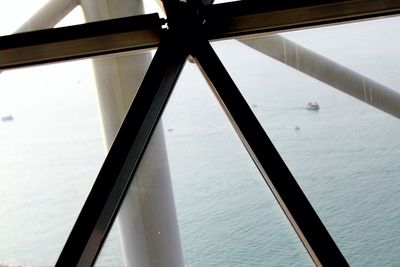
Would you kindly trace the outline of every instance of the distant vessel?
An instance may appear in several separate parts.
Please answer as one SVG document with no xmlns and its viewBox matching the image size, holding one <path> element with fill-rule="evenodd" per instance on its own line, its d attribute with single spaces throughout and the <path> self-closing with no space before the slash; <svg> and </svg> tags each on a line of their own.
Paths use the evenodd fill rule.
<svg viewBox="0 0 400 267">
<path fill-rule="evenodd" d="M 2 122 L 12 121 L 13 120 L 13 116 L 11 115 L 7 115 L 9 116 L 3 116 L 1 119 Z"/>
<path fill-rule="evenodd" d="M 306 106 L 305 108 L 309 110 L 319 110 L 319 106 L 317 102 L 311 103 L 310 101 Z"/>
</svg>

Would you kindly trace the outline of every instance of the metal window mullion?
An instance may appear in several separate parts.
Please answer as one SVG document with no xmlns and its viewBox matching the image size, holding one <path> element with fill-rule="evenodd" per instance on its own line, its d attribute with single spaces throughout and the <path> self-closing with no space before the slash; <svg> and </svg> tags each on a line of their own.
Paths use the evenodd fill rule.
<svg viewBox="0 0 400 267">
<path fill-rule="evenodd" d="M 187 55 L 184 49 L 179 48 L 179 44 L 171 41 L 166 41 L 161 43 L 126 116 L 86 201 L 56 264 L 57 267 L 66 266 L 92 266 L 103 244 L 121 205 L 129 185 L 134 179 L 135 174 L 150 138 L 160 118 L 175 84 L 184 65 Z"/>
<path fill-rule="evenodd" d="M 214 93 L 234 127 L 244 145 L 288 218 L 316 265 L 321 266 L 348 266 L 347 262 L 299 186 L 250 108 L 209 43 L 205 40 L 199 42 L 192 54 L 212 88 Z"/>
<path fill-rule="evenodd" d="M 254 35 L 264 33 L 279 32 L 294 29 L 313 27 L 324 25 L 330 25 L 382 17 L 392 16 L 400 14 L 400 1 L 396 0 L 313 0 L 305 0 L 295 1 L 286 0 L 282 1 L 237 1 L 214 5 L 205 6 L 203 14 L 206 20 L 207 35 L 208 39 L 219 40 L 217 39 L 235 38 Z"/>
<path fill-rule="evenodd" d="M 0 36 L 0 70 L 46 63 L 105 55 L 113 53 L 132 51 L 142 52 L 150 48 L 154 48 L 158 46 L 160 41 L 161 23 L 158 14 L 143 15 L 106 20 L 59 28 L 20 33 L 7 36 Z"/>
<path fill-rule="evenodd" d="M 162 22 L 156 13 L 149 15 L 142 15 L 129 18 L 122 18 L 55 29 L 50 29 L 7 36 L 0 36 L 0 70 L 66 60 L 82 58 L 120 52 L 133 51 L 142 51 L 155 47 L 159 44 L 159 34 Z M 201 13 L 204 18 L 207 38 L 214 40 L 252 35 L 257 34 L 346 22 L 400 14 L 400 2 L 396 0 L 358 0 L 344 1 L 332 0 L 326 1 L 317 0 L 313 1 L 276 1 L 276 3 L 269 1 L 242 1 L 213 5 L 207 5 L 203 8 Z M 205 3 L 210 3 L 211 0 L 201 0 Z M 166 0 L 163 2 L 170 2 L 174 0 Z"/>
</svg>

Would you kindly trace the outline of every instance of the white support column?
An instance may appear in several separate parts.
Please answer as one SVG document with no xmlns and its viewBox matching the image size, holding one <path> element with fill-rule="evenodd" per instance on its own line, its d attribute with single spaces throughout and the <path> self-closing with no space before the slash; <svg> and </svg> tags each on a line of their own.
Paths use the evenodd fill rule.
<svg viewBox="0 0 400 267">
<path fill-rule="evenodd" d="M 168 266 L 179 267 L 184 266 L 174 201 L 162 126 L 161 121 L 155 132 L 137 173 L 136 181 L 129 191 L 126 199 L 120 210 L 118 217 L 125 262 L 128 267 Z M 102 120 L 103 132 L 106 150 L 108 151 L 142 80 L 151 59 L 150 54 L 139 54 L 139 55 L 119 57 L 109 57 L 102 59 L 97 59 L 93 61 L 96 78 L 99 104 Z M 143 13 L 143 4 L 141 0 L 80 0 L 87 21 L 95 21 L 139 14 Z"/>
<path fill-rule="evenodd" d="M 78 4 L 78 0 L 51 0 L 33 15 L 13 33 L 18 33 L 44 29 L 52 28 L 59 22 L 75 8 Z M 0 70 L 0 74 L 3 72 Z"/>
<path fill-rule="evenodd" d="M 16 30 L 17 33 L 22 32 L 37 30 L 48 28 L 52 28 L 68 14 L 78 5 L 78 0 L 52 0 L 47 2 L 44 6 L 22 25 Z"/>
<path fill-rule="evenodd" d="M 400 93 L 388 87 L 358 73 L 323 56 L 297 44 L 297 43 L 276 34 L 267 36 L 263 38 L 256 39 L 240 40 L 244 44 L 281 62 L 306 74 L 370 105 L 396 117 L 400 119 Z"/>
</svg>

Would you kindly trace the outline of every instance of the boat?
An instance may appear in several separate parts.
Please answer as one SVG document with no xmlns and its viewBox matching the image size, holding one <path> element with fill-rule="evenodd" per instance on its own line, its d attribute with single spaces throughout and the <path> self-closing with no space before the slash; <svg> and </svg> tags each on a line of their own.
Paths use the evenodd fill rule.
<svg viewBox="0 0 400 267">
<path fill-rule="evenodd" d="M 13 116 L 11 115 L 7 115 L 9 116 L 3 116 L 1 119 L 2 122 L 12 121 L 13 120 Z"/>
<path fill-rule="evenodd" d="M 311 103 L 310 101 L 306 106 L 305 108 L 309 110 L 319 110 L 319 106 L 317 102 Z"/>
</svg>

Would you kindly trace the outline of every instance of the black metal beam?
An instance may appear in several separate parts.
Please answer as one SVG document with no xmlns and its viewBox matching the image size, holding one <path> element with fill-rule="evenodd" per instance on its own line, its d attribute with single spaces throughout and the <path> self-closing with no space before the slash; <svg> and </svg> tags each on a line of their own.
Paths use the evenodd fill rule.
<svg viewBox="0 0 400 267">
<path fill-rule="evenodd" d="M 0 69 L 4 69 L 35 64 L 39 64 L 57 61 L 88 57 L 120 52 L 139 50 L 143 50 L 159 46 L 162 21 L 157 14 L 149 14 L 137 16 L 121 18 L 53 29 L 48 29 L 30 32 L 21 33 L 0 37 Z"/>
<path fill-rule="evenodd" d="M 347 262 L 299 186 L 250 108 L 210 45 L 206 40 L 202 41 L 200 40 L 194 50 L 192 55 L 195 59 L 202 70 L 204 75 L 213 89 L 213 91 L 253 160 L 268 185 L 312 258 L 317 266 L 348 266 Z"/>
<path fill-rule="evenodd" d="M 302 0 L 294 1 L 290 0 L 278 1 L 253 1 L 246 0 L 207 6 L 203 10 L 203 15 L 206 19 L 206 30 L 208 39 L 212 40 L 245 36 L 269 32 L 276 32 L 299 28 L 312 27 L 322 25 L 334 24 L 369 19 L 379 17 L 396 15 L 400 14 L 400 1 L 396 0 L 349 0 L 345 1 L 329 0 Z"/>
<path fill-rule="evenodd" d="M 92 266 L 110 229 L 129 186 L 133 179 L 139 164 L 150 138 L 166 104 L 185 62 L 187 54 L 180 44 L 173 41 L 166 41 L 161 43 L 138 91 L 100 171 L 92 189 L 85 203 L 57 262 L 56 267 L 87 266 Z"/>
<path fill-rule="evenodd" d="M 23 66 L 71 59 L 75 59 L 126 51 L 142 51 L 159 45 L 162 20 L 160 20 L 157 14 L 151 14 L 73 26 L 18 34 L 0 37 L 0 70 Z M 333 0 L 297 1 L 252 1 L 246 0 L 202 7 L 201 15 L 205 22 L 205 32 L 208 39 L 213 40 L 238 37 L 270 32 L 274 32 L 292 29 L 380 17 L 400 14 L 400 0 L 360 0 L 338 1 Z M 174 24 L 173 13 L 182 2 L 175 0 L 164 0 L 164 5 L 169 13 L 168 23 Z"/>
</svg>

